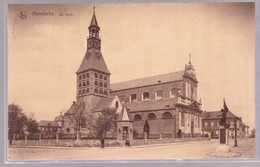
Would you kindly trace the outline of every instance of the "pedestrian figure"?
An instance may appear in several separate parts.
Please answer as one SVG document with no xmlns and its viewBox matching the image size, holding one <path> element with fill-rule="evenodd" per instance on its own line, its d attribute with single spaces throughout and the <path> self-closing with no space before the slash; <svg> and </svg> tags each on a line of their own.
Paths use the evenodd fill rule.
<svg viewBox="0 0 260 167">
<path fill-rule="evenodd" d="M 104 138 L 102 138 L 100 139 L 101 147 L 102 148 L 104 148 Z"/>
<path fill-rule="evenodd" d="M 130 141 L 128 140 L 126 140 L 125 145 L 126 147 L 130 147 Z"/>
</svg>

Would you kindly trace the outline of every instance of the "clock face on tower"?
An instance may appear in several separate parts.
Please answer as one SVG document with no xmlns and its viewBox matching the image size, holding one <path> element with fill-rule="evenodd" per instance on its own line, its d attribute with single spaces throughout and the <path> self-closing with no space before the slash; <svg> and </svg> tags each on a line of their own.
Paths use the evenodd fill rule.
<svg viewBox="0 0 260 167">
<path fill-rule="evenodd" d="M 95 40 L 94 43 L 94 47 L 98 49 L 100 46 L 100 41 L 99 40 Z"/>
<path fill-rule="evenodd" d="M 93 41 L 91 40 L 88 41 L 88 46 L 89 48 L 93 47 Z"/>
</svg>

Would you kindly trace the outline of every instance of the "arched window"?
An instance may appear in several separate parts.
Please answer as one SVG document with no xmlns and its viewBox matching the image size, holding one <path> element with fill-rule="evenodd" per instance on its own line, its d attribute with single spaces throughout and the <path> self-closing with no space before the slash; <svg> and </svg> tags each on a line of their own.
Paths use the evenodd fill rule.
<svg viewBox="0 0 260 167">
<path fill-rule="evenodd" d="M 85 79 L 85 74 L 83 74 L 83 79 Z"/>
<path fill-rule="evenodd" d="M 149 120 L 153 120 L 156 119 L 156 115 L 154 113 L 150 113 L 149 115 L 148 113 L 148 118 Z"/>
<path fill-rule="evenodd" d="M 87 78 L 89 78 L 89 73 L 86 74 Z"/>
<path fill-rule="evenodd" d="M 107 91 L 104 91 L 104 95 L 107 95 Z"/>
<path fill-rule="evenodd" d="M 107 83 L 104 83 L 104 87 L 107 88 Z"/>
<path fill-rule="evenodd" d="M 160 90 L 156 92 L 156 99 L 162 99 L 163 97 L 163 92 L 164 91 Z"/>
<path fill-rule="evenodd" d="M 86 93 L 89 93 L 89 88 L 87 88 L 86 91 Z"/>
<path fill-rule="evenodd" d="M 99 79 L 103 79 L 103 75 L 101 73 L 99 76 Z"/>
<path fill-rule="evenodd" d="M 98 86 L 98 81 L 96 81 L 94 82 L 95 86 Z"/>
<path fill-rule="evenodd" d="M 103 87 L 103 83 L 101 82 L 99 82 L 99 86 L 102 87 Z"/>
<path fill-rule="evenodd" d="M 136 114 L 134 117 L 134 120 L 137 121 L 142 120 L 142 118 L 140 114 Z"/>
<path fill-rule="evenodd" d="M 104 80 L 107 80 L 107 76 L 104 76 Z"/>
<path fill-rule="evenodd" d="M 81 90 L 79 90 L 79 95 L 81 95 Z"/>
<path fill-rule="evenodd" d="M 84 80 L 83 85 L 84 86 L 86 86 L 86 82 Z"/>
<path fill-rule="evenodd" d="M 171 113 L 167 112 L 165 112 L 162 117 L 162 119 L 172 119 L 172 117 Z"/>
<path fill-rule="evenodd" d="M 87 85 L 89 85 L 89 81 L 87 81 Z"/>
<path fill-rule="evenodd" d="M 83 79 L 82 78 L 81 74 L 80 76 L 79 74 L 79 80 Z"/>
<path fill-rule="evenodd" d="M 185 116 L 183 111 L 181 114 L 181 125 L 184 126 L 185 124 L 185 117 L 184 119 Z"/>
<path fill-rule="evenodd" d="M 98 93 L 98 89 L 96 88 L 94 91 L 94 93 Z"/>
<path fill-rule="evenodd" d="M 149 96 L 149 92 L 144 92 L 143 95 L 143 101 L 146 101 L 150 99 Z"/>
<path fill-rule="evenodd" d="M 95 78 L 98 78 L 98 74 L 96 72 L 95 74 Z"/>
<path fill-rule="evenodd" d="M 79 87 L 81 87 L 81 82 L 79 82 Z"/>
<path fill-rule="evenodd" d="M 99 94 L 102 94 L 103 96 L 103 90 L 101 89 L 99 89 Z"/>
<path fill-rule="evenodd" d="M 131 102 L 136 102 L 137 101 L 137 97 L 136 94 L 132 94 L 130 97 Z"/>
<path fill-rule="evenodd" d="M 83 94 L 85 94 L 85 89 L 83 89 Z"/>
<path fill-rule="evenodd" d="M 115 106 L 117 109 L 119 106 L 119 105 L 118 101 L 116 101 Z"/>
</svg>

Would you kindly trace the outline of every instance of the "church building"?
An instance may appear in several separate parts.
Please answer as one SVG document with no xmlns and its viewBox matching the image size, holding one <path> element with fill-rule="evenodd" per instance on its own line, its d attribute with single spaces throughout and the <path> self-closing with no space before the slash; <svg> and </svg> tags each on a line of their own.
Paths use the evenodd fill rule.
<svg viewBox="0 0 260 167">
<path fill-rule="evenodd" d="M 198 82 L 194 68 L 190 60 L 185 66 L 183 70 L 155 76 L 117 83 L 110 84 L 111 78 L 111 74 L 106 65 L 103 54 L 101 52 L 101 39 L 99 35 L 100 28 L 97 21 L 94 10 L 89 28 L 89 35 L 87 39 L 87 49 L 79 68 L 76 72 L 76 78 L 77 84 L 76 91 L 76 100 L 64 115 L 63 126 L 65 133 L 75 133 L 80 129 L 83 136 L 91 135 L 91 128 L 88 124 L 93 123 L 101 111 L 106 108 L 116 108 L 119 116 L 117 123 L 117 131 L 116 136 L 118 140 L 138 138 L 183 137 L 193 137 L 200 136 L 202 132 L 201 102 L 197 100 L 197 92 Z M 79 116 L 78 120 L 75 120 L 75 115 Z M 80 123 L 80 127 L 76 126 Z"/>
</svg>

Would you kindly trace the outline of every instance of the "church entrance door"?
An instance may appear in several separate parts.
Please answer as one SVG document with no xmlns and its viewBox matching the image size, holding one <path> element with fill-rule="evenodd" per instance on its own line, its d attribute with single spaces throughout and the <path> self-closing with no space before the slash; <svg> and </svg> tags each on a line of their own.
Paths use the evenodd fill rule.
<svg viewBox="0 0 260 167">
<path fill-rule="evenodd" d="M 123 138 L 124 140 L 129 139 L 128 126 L 123 126 Z"/>
</svg>

